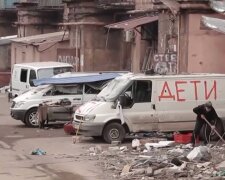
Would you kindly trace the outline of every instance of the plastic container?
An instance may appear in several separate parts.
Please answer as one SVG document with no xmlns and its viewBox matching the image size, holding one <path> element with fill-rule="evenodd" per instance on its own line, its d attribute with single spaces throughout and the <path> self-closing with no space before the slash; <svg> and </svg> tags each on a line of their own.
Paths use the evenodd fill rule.
<svg viewBox="0 0 225 180">
<path fill-rule="evenodd" d="M 64 132 L 67 134 L 71 135 L 75 135 L 76 130 L 75 129 L 73 126 L 72 122 L 67 122 L 69 123 L 64 124 Z"/>
<path fill-rule="evenodd" d="M 186 144 L 191 143 L 192 135 L 192 133 L 181 134 L 179 133 L 174 133 L 174 141 L 177 143 Z M 197 138 L 196 141 L 196 143 L 199 143 L 199 138 Z"/>
</svg>

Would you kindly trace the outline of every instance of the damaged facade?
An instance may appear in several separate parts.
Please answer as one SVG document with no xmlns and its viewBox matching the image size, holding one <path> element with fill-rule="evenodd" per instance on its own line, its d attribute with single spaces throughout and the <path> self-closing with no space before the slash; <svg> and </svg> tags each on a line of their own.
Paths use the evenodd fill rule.
<svg viewBox="0 0 225 180">
<path fill-rule="evenodd" d="M 77 59 L 80 65 L 79 70 L 82 71 L 119 70 L 130 70 L 129 58 L 130 60 L 129 54 L 126 53 L 130 47 L 124 45 L 123 38 L 123 34 L 119 31 L 115 31 L 108 33 L 106 28 L 104 26 L 111 23 L 120 18 L 120 13 L 124 14 L 124 11 L 129 10 L 134 8 L 134 2 L 130 0 L 122 1 L 112 1 L 100 0 L 96 1 L 92 0 L 85 0 L 81 1 L 77 0 L 65 0 L 68 8 L 68 22 L 63 24 L 69 29 L 70 35 L 70 47 L 75 49 Z"/>
<path fill-rule="evenodd" d="M 203 15 L 218 17 L 221 16 L 210 8 L 210 1 L 202 0 L 182 0 L 176 1 L 160 0 L 162 1 L 155 0 L 142 2 L 137 3 L 136 12 L 141 12 L 147 14 L 157 10 L 159 16 L 158 25 L 158 42 L 157 53 L 150 59 L 152 59 L 155 70 L 157 70 L 156 64 L 160 67 L 160 72 L 179 73 L 187 72 L 190 73 L 199 73 L 203 72 L 208 73 L 224 73 L 224 63 L 223 63 L 225 48 L 224 50 L 225 36 L 222 34 L 205 27 L 201 20 Z"/>
<path fill-rule="evenodd" d="M 203 15 L 221 16 L 212 9 L 209 1 L 203 0 L 194 1 L 190 0 L 169 1 L 165 0 L 160 1 L 156 0 L 137 1 L 127 0 L 116 0 L 112 1 L 102 0 L 97 1 L 89 0 L 84 1 L 74 0 L 65 0 L 68 8 L 68 22 L 63 24 L 69 28 L 70 36 L 70 47 L 75 49 L 77 58 L 80 65 L 79 71 L 96 70 L 129 70 L 134 72 L 138 72 L 153 68 L 157 72 L 161 74 L 192 73 L 196 72 L 219 73 L 224 73 L 223 61 L 224 49 L 223 45 L 225 36 L 206 27 L 201 20 Z M 145 16 L 147 20 L 141 19 Z"/>
</svg>

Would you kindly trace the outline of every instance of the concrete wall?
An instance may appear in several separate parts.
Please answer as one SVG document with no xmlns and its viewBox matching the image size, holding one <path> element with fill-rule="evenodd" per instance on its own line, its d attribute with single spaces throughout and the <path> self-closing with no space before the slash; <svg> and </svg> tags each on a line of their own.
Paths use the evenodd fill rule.
<svg viewBox="0 0 225 180">
<path fill-rule="evenodd" d="M 70 31 L 70 47 L 74 48 L 78 51 L 77 56 L 79 56 L 80 62 L 80 71 L 105 71 L 124 70 L 127 68 L 126 59 L 127 57 L 123 50 L 128 50 L 127 46 L 123 46 L 123 33 L 119 30 L 110 30 L 109 34 L 103 26 L 114 22 L 113 16 L 113 12 L 105 12 L 101 10 L 96 7 L 96 2 L 89 0 L 85 0 L 83 1 L 70 3 L 68 4 L 69 12 L 68 17 L 70 22 L 75 22 L 73 23 L 82 22 L 87 22 L 83 25 L 72 25 L 69 27 Z M 88 25 L 88 23 L 92 23 L 92 25 Z M 85 16 L 82 14 L 86 14 Z"/>
<path fill-rule="evenodd" d="M 11 51 L 12 52 L 11 59 L 11 65 L 18 63 L 29 62 L 49 61 L 56 61 L 57 59 L 57 48 L 65 48 L 69 46 L 69 42 L 67 41 L 63 41 L 65 42 L 61 42 L 50 48 L 48 47 L 52 46 L 52 43 L 45 43 L 44 45 L 38 46 L 27 45 L 20 43 L 13 42 L 11 46 Z"/>
<path fill-rule="evenodd" d="M 189 17 L 188 13 L 184 13 L 180 15 L 179 20 L 179 54 L 178 65 L 179 63 L 178 73 L 188 72 L 188 48 L 189 26 Z"/>
<path fill-rule="evenodd" d="M 11 44 L 3 44 L 5 45 L 0 45 L 0 71 L 11 71 Z"/>
<path fill-rule="evenodd" d="M 189 17 L 189 28 L 188 49 L 188 72 L 192 72 L 219 73 L 225 73 L 225 64 L 224 60 L 225 54 L 225 35 L 221 33 L 216 32 L 212 30 L 208 30 L 204 28 L 201 28 L 200 23 L 200 21 L 202 14 L 190 14 Z"/>
<path fill-rule="evenodd" d="M 83 43 L 83 47 L 82 47 L 84 55 L 84 70 L 87 71 L 105 71 L 122 70 L 122 63 L 123 65 L 122 56 L 122 42 L 121 31 L 114 31 L 112 30 L 108 35 L 103 27 L 95 26 L 86 26 L 84 27 L 83 28 Z"/>
<path fill-rule="evenodd" d="M 17 27 L 18 33 L 18 37 L 24 37 L 34 35 L 47 33 L 59 31 L 58 23 L 62 22 L 63 17 L 63 13 L 62 10 L 58 10 L 52 11 L 53 10 L 45 11 L 37 11 L 37 7 L 34 6 L 30 7 L 29 6 L 27 7 L 19 6 L 18 9 L 18 29 Z"/>
<path fill-rule="evenodd" d="M 17 19 L 16 12 L 10 12 L 6 11 L 3 13 L 2 11 L 0 14 L 0 37 L 12 35 L 16 35 L 17 34 L 17 30 L 16 26 L 13 26 L 13 23 L 15 23 Z"/>
</svg>

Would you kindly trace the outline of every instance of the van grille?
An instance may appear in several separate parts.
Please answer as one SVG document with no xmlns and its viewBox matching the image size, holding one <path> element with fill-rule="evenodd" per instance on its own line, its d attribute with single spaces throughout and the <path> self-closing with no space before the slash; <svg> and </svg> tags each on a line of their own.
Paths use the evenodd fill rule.
<svg viewBox="0 0 225 180">
<path fill-rule="evenodd" d="M 14 108 L 15 104 L 16 104 L 15 101 L 13 101 L 11 107 L 12 108 Z"/>
</svg>

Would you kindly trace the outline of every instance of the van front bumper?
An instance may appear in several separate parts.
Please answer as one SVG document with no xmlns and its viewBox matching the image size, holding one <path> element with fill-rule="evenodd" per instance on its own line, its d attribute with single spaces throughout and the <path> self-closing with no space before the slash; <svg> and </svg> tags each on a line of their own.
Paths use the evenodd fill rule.
<svg viewBox="0 0 225 180">
<path fill-rule="evenodd" d="M 24 121 L 26 113 L 26 110 L 19 110 L 11 109 L 11 113 L 10 113 L 12 118 L 17 119 L 15 120 L 20 120 Z"/>
<path fill-rule="evenodd" d="M 102 134 L 103 129 L 104 127 L 104 123 L 88 122 L 87 121 L 80 123 L 75 121 L 74 123 L 73 121 L 73 128 L 74 126 L 75 130 L 78 130 L 78 134 L 82 134 L 81 135 L 89 137 L 94 136 L 101 136 Z"/>
</svg>

